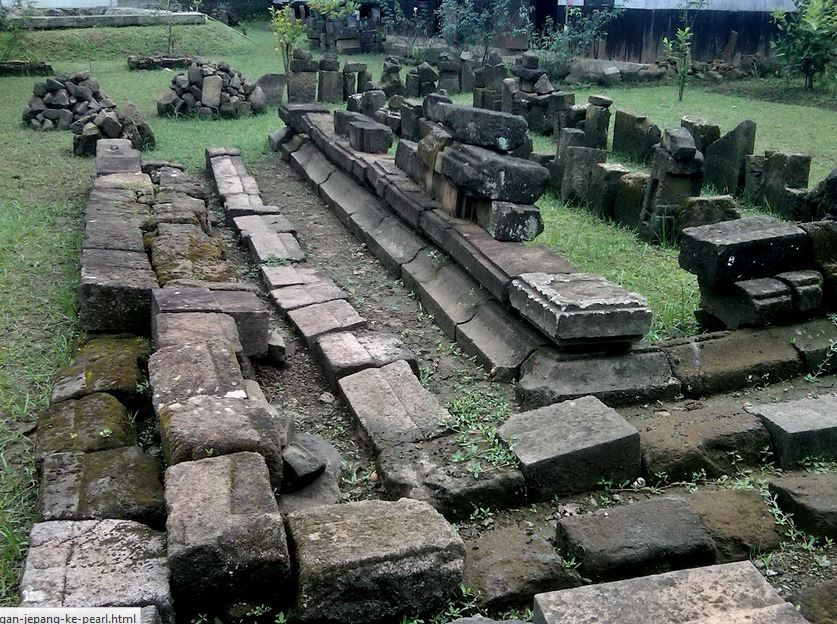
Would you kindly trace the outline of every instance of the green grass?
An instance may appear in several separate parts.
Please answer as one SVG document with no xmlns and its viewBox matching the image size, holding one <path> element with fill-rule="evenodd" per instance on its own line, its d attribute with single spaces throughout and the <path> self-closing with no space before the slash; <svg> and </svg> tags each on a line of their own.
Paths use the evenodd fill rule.
<svg viewBox="0 0 837 624">
<path fill-rule="evenodd" d="M 603 221 L 583 208 L 567 207 L 551 191 L 538 201 L 543 216 L 545 231 L 536 241 L 554 249 L 581 271 L 602 275 L 629 290 L 646 296 L 653 314 L 652 327 L 646 338 L 651 341 L 693 334 L 697 328 L 693 313 L 697 306 L 699 297 L 695 277 L 679 268 L 677 261 L 678 250 L 669 246 L 650 245 L 639 240 L 633 231 Z"/>
</svg>

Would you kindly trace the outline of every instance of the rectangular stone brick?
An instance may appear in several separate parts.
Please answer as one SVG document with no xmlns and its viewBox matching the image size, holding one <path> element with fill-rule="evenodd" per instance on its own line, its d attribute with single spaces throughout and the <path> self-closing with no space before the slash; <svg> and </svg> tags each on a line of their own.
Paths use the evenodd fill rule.
<svg viewBox="0 0 837 624">
<path fill-rule="evenodd" d="M 319 280 L 303 284 L 293 285 L 275 289 L 270 292 L 271 298 L 279 309 L 286 314 L 290 311 L 301 307 L 330 301 L 338 299 L 346 299 L 349 295 L 330 279 L 322 276 Z"/>
<path fill-rule="evenodd" d="M 349 331 L 366 327 L 366 321 L 346 300 L 340 299 L 292 310 L 288 314 L 290 321 L 305 340 L 309 347 L 313 346 L 314 340 L 324 334 L 337 331 Z"/>
<path fill-rule="evenodd" d="M 234 318 L 226 314 L 211 312 L 185 312 L 183 313 L 164 313 L 155 315 L 153 338 L 156 348 L 217 341 L 223 341 L 228 343 L 236 354 L 241 353 L 243 349 L 240 342 Z"/>
<path fill-rule="evenodd" d="M 407 361 L 414 373 L 419 372 L 415 356 L 402 342 L 397 336 L 379 332 L 355 332 L 327 333 L 318 338 L 314 347 L 314 351 L 322 366 L 330 383 L 336 385 L 338 379 L 358 372 L 367 368 L 378 368 L 399 360 Z"/>
</svg>

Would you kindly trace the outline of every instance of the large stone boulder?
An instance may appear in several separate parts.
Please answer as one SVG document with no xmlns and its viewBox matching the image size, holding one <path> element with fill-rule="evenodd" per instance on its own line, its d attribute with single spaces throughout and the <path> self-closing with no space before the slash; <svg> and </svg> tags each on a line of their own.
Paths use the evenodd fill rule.
<svg viewBox="0 0 837 624">
<path fill-rule="evenodd" d="M 517 115 L 460 105 L 443 103 L 437 106 L 439 120 L 448 130 L 455 139 L 464 143 L 488 148 L 503 152 L 510 152 L 515 150 L 525 143 L 528 126 L 524 118 Z"/>
</svg>

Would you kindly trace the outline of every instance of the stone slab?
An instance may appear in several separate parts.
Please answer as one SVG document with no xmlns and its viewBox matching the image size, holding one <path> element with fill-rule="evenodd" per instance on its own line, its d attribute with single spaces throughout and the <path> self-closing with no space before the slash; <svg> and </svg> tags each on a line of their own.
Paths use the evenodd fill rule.
<svg viewBox="0 0 837 624">
<path fill-rule="evenodd" d="M 132 607 L 155 606 L 164 624 L 174 624 L 173 602 L 169 586 L 169 569 L 166 554 L 166 538 L 164 533 L 158 532 L 134 521 L 106 519 L 98 520 L 41 522 L 33 525 L 29 538 L 29 547 L 21 583 L 19 606 L 31 608 L 50 607 Z"/>
<path fill-rule="evenodd" d="M 795 527 L 815 536 L 833 538 L 837 536 L 837 473 L 814 474 L 804 473 L 787 475 L 773 480 L 769 483 L 770 492 L 775 496 L 778 504 L 784 512 L 792 515 Z"/>
<path fill-rule="evenodd" d="M 168 465 L 246 451 L 258 453 L 264 458 L 273 484 L 278 488 L 282 482 L 282 450 L 293 438 L 294 424 L 292 415 L 277 410 L 267 403 L 260 400 L 206 396 L 195 396 L 186 400 L 168 405 L 158 411 L 158 424 L 162 442 L 163 454 Z"/>
<path fill-rule="evenodd" d="M 556 495 L 593 489 L 603 480 L 619 483 L 635 479 L 641 471 L 640 437 L 638 431 L 614 410 L 592 395 L 512 415 L 498 430 L 501 439 L 510 446 L 527 480 L 528 492 L 531 497 L 547 500 Z"/>
<path fill-rule="evenodd" d="M 580 563 L 579 572 L 586 578 L 597 580 L 613 580 L 714 563 L 716 555 L 714 543 L 699 517 L 681 498 L 659 497 L 578 516 L 565 517 L 559 520 L 556 537 L 559 548 L 567 556 L 575 556 Z"/>
<path fill-rule="evenodd" d="M 538 349 L 522 364 L 517 393 L 526 407 L 539 407 L 562 401 L 589 395 L 597 397 L 608 405 L 622 405 L 644 400 L 672 398 L 680 393 L 680 384 L 673 374 L 666 356 L 658 351 L 642 350 L 621 354 L 598 354 L 593 357 L 575 357 L 564 355 L 553 349 Z"/>
<path fill-rule="evenodd" d="M 509 291 L 510 304 L 526 319 L 560 346 L 592 345 L 606 343 L 630 343 L 638 340 L 650 329 L 651 313 L 645 298 L 629 292 L 599 276 L 585 273 L 560 274 L 526 273 L 512 281 Z"/>
<path fill-rule="evenodd" d="M 473 319 L 480 307 L 491 299 L 490 295 L 476 282 L 455 264 L 443 264 L 439 263 L 432 275 L 423 280 L 416 280 L 413 287 L 426 311 L 433 315 L 435 323 L 451 338 L 456 338 L 456 327 Z M 418 267 L 411 267 L 408 272 Z"/>
<path fill-rule="evenodd" d="M 413 260 L 418 253 L 427 246 L 427 242 L 417 235 L 397 217 L 390 216 L 383 219 L 375 229 L 368 233 L 364 240 L 371 251 L 391 274 L 400 277 L 401 265 Z"/>
<path fill-rule="evenodd" d="M 168 558 L 172 573 L 172 585 L 179 602 L 201 607 L 208 604 L 230 604 L 272 592 L 290 591 L 291 566 L 282 518 L 272 491 L 264 459 L 256 453 L 244 452 L 173 465 L 166 472 L 165 481 L 167 510 Z"/>
<path fill-rule="evenodd" d="M 400 360 L 377 368 L 369 368 L 338 380 L 338 386 L 364 437 L 376 453 L 382 449 L 403 443 L 431 439 L 442 434 L 451 417 L 445 408 L 441 406 L 435 396 L 423 387 L 406 361 Z"/>
<path fill-rule="evenodd" d="M 338 299 L 332 301 L 299 308 L 289 311 L 288 316 L 291 322 L 311 349 L 317 337 L 327 333 L 342 331 L 348 331 L 365 328 L 368 322 L 344 299 Z"/>
<path fill-rule="evenodd" d="M 279 309 L 286 314 L 290 311 L 301 307 L 330 301 L 338 299 L 345 299 L 349 296 L 344 290 L 335 284 L 333 280 L 322 276 L 319 280 L 301 284 L 285 286 L 270 291 L 270 297 Z"/>
<path fill-rule="evenodd" d="M 449 597 L 455 595 L 462 580 L 464 547 L 455 530 L 428 504 L 403 498 L 399 502 L 365 501 L 320 507 L 290 514 L 286 518 L 289 539 L 293 546 L 299 575 L 296 611 L 301 622 L 333 622 L 346 623 L 362 621 L 397 620 L 404 614 L 432 613 L 444 607 Z"/>
<path fill-rule="evenodd" d="M 418 367 L 415 355 L 406 347 L 397 335 L 380 332 L 370 332 L 355 331 L 326 334 L 317 339 L 314 348 L 314 352 L 325 372 L 330 383 L 336 386 L 337 380 L 367 368 L 379 368 L 399 360 L 407 361 L 414 373 L 418 374 Z"/>
<path fill-rule="evenodd" d="M 153 338 L 156 348 L 160 348 L 188 344 L 218 341 L 227 341 L 236 354 L 242 353 L 243 348 L 240 343 L 238 332 L 234 319 L 230 315 L 213 312 L 185 312 L 183 313 L 164 313 L 155 315 Z"/>
<path fill-rule="evenodd" d="M 783 605 L 783 601 L 750 561 L 696 568 L 541 594 L 535 597 L 534 624 L 557 624 L 570 621 L 576 624 L 596 624 L 609 621 L 618 621 L 624 624 L 649 624 L 664 622 L 675 624 L 729 622 L 730 614 L 750 612 Z"/>
<path fill-rule="evenodd" d="M 146 454 L 137 446 L 126 446 L 112 449 L 86 453 L 82 452 L 56 453 L 45 456 L 42 466 L 39 506 L 41 520 L 77 520 L 116 519 L 133 520 L 157 528 L 163 527 L 165 516 L 160 460 Z M 110 429 L 103 428 L 98 435 L 105 437 L 113 435 Z"/>
<path fill-rule="evenodd" d="M 150 324 L 151 290 L 159 286 L 156 275 L 151 269 L 145 252 L 133 252 L 103 251 L 112 258 L 114 254 L 124 254 L 144 260 L 148 267 L 134 268 L 127 266 L 107 266 L 106 262 L 132 262 L 127 259 L 93 262 L 89 254 L 99 250 L 84 250 L 82 261 L 79 295 L 80 302 L 79 321 L 82 329 L 93 333 L 127 331 L 142 335 L 147 333 Z"/>
<path fill-rule="evenodd" d="M 828 394 L 813 398 L 807 398 L 768 404 L 761 404 L 748 407 L 748 411 L 760 418 L 772 437 L 777 463 L 782 467 L 791 468 L 807 457 L 823 459 L 829 461 L 837 459 L 837 395 Z"/>
</svg>

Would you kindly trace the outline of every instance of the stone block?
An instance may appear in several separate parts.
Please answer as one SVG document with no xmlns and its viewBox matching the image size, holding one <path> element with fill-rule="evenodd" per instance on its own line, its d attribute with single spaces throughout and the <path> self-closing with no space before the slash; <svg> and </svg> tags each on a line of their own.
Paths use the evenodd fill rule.
<svg viewBox="0 0 837 624">
<path fill-rule="evenodd" d="M 56 607 L 136 607 L 155 606 L 164 624 L 174 624 L 173 602 L 169 586 L 169 567 L 166 554 L 166 535 L 133 521 L 106 519 L 98 520 L 41 522 L 33 525 L 29 538 L 29 546 L 21 582 L 19 606 L 29 608 Z"/>
<path fill-rule="evenodd" d="M 760 404 L 747 407 L 747 411 L 759 417 L 771 435 L 777 462 L 782 468 L 792 468 L 807 457 L 816 457 L 828 461 L 837 459 L 837 395 L 828 394 L 813 398 L 807 398 L 768 404 Z"/>
<path fill-rule="evenodd" d="M 646 300 L 640 296 L 629 292 L 599 276 L 581 273 L 559 274 L 527 273 L 513 280 L 509 289 L 509 300 L 512 307 L 531 323 L 560 346 L 586 346 L 617 343 L 630 343 L 638 340 L 650 329 L 651 313 Z"/>
<path fill-rule="evenodd" d="M 731 288 L 719 290 L 700 284 L 701 298 L 700 303 L 701 309 L 718 319 L 729 329 L 737 329 L 741 327 L 759 327 L 787 322 L 793 315 L 794 310 L 791 290 L 784 282 L 772 278 L 762 278 L 736 282 Z"/>
<path fill-rule="evenodd" d="M 631 114 L 625 111 L 617 110 L 615 116 L 613 135 L 613 151 L 627 155 L 632 159 L 639 162 L 650 160 L 655 145 L 659 143 L 662 135 L 660 129 L 645 116 Z"/>
<path fill-rule="evenodd" d="M 106 393 L 95 393 L 76 400 L 71 400 L 54 403 L 42 409 L 37 415 L 37 434 L 34 453 L 36 462 L 40 463 L 46 457 L 55 453 L 78 452 L 85 453 L 117 448 L 134 444 L 136 440 L 136 435 L 127 410 L 118 400 Z M 109 430 L 110 435 L 101 435 Z"/>
<path fill-rule="evenodd" d="M 496 240 L 505 241 L 532 241 L 543 231 L 543 223 L 539 209 L 533 205 L 524 205 L 498 201 L 484 200 L 477 200 L 472 202 L 472 209 L 477 222 Z"/>
<path fill-rule="evenodd" d="M 333 119 L 334 130 L 337 135 L 348 138 L 349 134 L 350 124 L 353 122 L 365 122 L 369 121 L 369 118 L 361 113 L 346 110 L 338 108 L 334 110 Z"/>
<path fill-rule="evenodd" d="M 451 180 L 451 182 L 474 196 L 531 205 L 543 194 L 550 173 L 543 167 L 528 160 L 502 155 L 480 147 L 460 144 L 455 144 L 445 149 L 441 156 L 441 173 Z"/>
<path fill-rule="evenodd" d="M 750 561 L 694 568 L 609 583 L 596 584 L 537 595 L 535 599 L 534 622 L 538 624 L 558 624 L 569 621 L 575 624 L 593 624 L 610 621 L 619 621 L 625 624 L 652 624 L 656 622 L 723 622 L 727 624 L 766 623 L 802 624 L 792 605 L 787 605 Z M 643 604 L 641 609 L 636 609 L 636 604 Z"/>
<path fill-rule="evenodd" d="M 145 252 L 121 252 L 145 264 L 143 267 L 119 266 L 111 266 L 111 264 L 132 262 L 126 258 L 115 260 L 92 259 L 88 252 L 94 252 L 99 250 L 84 250 L 83 254 L 88 254 L 82 261 L 79 295 L 80 302 L 79 321 L 82 329 L 93 333 L 127 331 L 142 335 L 147 333 L 150 322 L 151 290 L 158 287 L 157 275 L 152 271 Z M 116 251 L 108 251 L 108 257 L 113 258 Z"/>
<path fill-rule="evenodd" d="M 254 232 L 246 238 L 247 244 L 250 254 L 254 261 L 260 264 L 273 261 L 303 261 L 306 256 L 295 236 L 290 233 L 278 233 L 271 231 L 264 232 Z"/>
<path fill-rule="evenodd" d="M 426 254 L 418 254 L 416 266 L 404 265 L 405 280 L 418 296 L 424 308 L 434 316 L 435 323 L 451 338 L 455 338 L 457 326 L 472 319 L 481 305 L 491 298 L 479 285 L 454 263 L 437 262 Z M 432 266 L 426 275 L 419 275 L 425 271 L 423 265 L 428 263 Z"/>
<path fill-rule="evenodd" d="M 343 623 L 397 619 L 403 614 L 433 613 L 443 607 L 456 592 L 463 576 L 464 545 L 455 531 L 429 504 L 402 498 L 399 502 L 365 501 L 316 508 L 288 514 L 287 527 L 299 575 L 296 611 L 301 622 L 334 622 Z"/>
<path fill-rule="evenodd" d="M 466 543 L 465 574 L 466 585 L 477 592 L 480 605 L 488 609 L 499 609 L 529 602 L 535 594 L 560 588 L 577 587 L 580 583 L 580 579 L 563 570 L 562 561 L 552 545 L 542 535 L 514 526 L 494 528 Z M 468 620 L 459 620 L 465 624 Z"/>
<path fill-rule="evenodd" d="M 172 585 L 180 603 L 203 608 L 207 605 L 226 605 L 261 596 L 266 592 L 274 593 L 291 592 L 291 565 L 282 517 L 273 494 L 264 459 L 256 453 L 244 452 L 174 465 L 166 469 L 165 494 L 167 509 L 168 558 L 172 576 Z"/>
<path fill-rule="evenodd" d="M 284 467 L 283 471 L 284 479 L 281 496 L 278 501 L 280 511 L 285 514 L 320 506 L 337 504 L 341 501 L 340 482 L 341 469 L 343 460 L 336 448 L 322 437 L 311 434 L 299 434 L 283 452 Z"/>
<path fill-rule="evenodd" d="M 369 368 L 342 378 L 337 382 L 340 390 L 364 437 L 376 453 L 383 449 L 404 443 L 431 439 L 442 434 L 451 416 L 438 402 L 434 395 L 423 388 L 407 361 L 400 360 L 377 368 Z"/>
<path fill-rule="evenodd" d="M 687 198 L 675 218 L 675 227 L 678 236 L 685 228 L 697 227 L 741 218 L 737 204 L 732 196 L 728 195 L 720 196 L 704 196 Z"/>
<path fill-rule="evenodd" d="M 316 103 L 313 99 L 306 102 L 291 102 L 280 104 L 278 111 L 280 117 L 287 127 L 291 127 L 296 133 L 306 133 L 306 129 L 302 124 L 302 118 L 309 113 L 320 113 L 324 114 L 329 113 L 329 109 L 321 103 Z"/>
<path fill-rule="evenodd" d="M 691 134 L 695 142 L 696 149 L 705 155 L 709 146 L 720 138 L 720 126 L 704 119 L 693 117 L 683 117 L 681 120 L 681 126 Z"/>
<path fill-rule="evenodd" d="M 745 159 L 747 155 L 752 155 L 754 151 L 756 131 L 756 123 L 750 119 L 742 122 L 732 130 L 707 146 L 705 154 L 706 162 L 706 172 L 705 179 L 706 183 L 713 186 L 718 193 L 738 193 L 744 183 L 744 171 Z"/>
<path fill-rule="evenodd" d="M 302 307 L 348 297 L 347 293 L 330 279 L 323 277 L 319 280 L 296 285 L 292 285 L 272 290 L 270 294 L 271 298 L 280 310 L 286 314 L 291 310 Z"/>
<path fill-rule="evenodd" d="M 57 402 L 79 398 L 93 393 L 107 392 L 128 403 L 135 402 L 141 399 L 142 391 L 136 389 L 143 384 L 145 378 L 141 368 L 149 358 L 150 346 L 147 339 L 133 336 L 115 335 L 94 337 L 85 343 L 74 356 L 70 364 L 60 369 L 54 378 L 50 401 Z"/>
<path fill-rule="evenodd" d="M 400 277 L 401 265 L 413 260 L 418 253 L 427 246 L 426 242 L 398 218 L 398 217 L 387 216 L 373 229 L 365 236 L 360 237 L 366 242 L 369 249 L 391 274 Z"/>
<path fill-rule="evenodd" d="M 793 307 L 795 312 L 805 315 L 817 311 L 823 304 L 823 277 L 819 272 L 809 270 L 805 271 L 794 271 L 777 274 L 776 279 L 782 282 L 790 289 L 793 299 Z"/>
<path fill-rule="evenodd" d="M 837 535 L 837 473 L 815 474 L 804 473 L 788 475 L 770 481 L 769 489 L 782 511 L 792 516 L 796 527 L 818 537 L 833 538 Z"/>
<path fill-rule="evenodd" d="M 604 219 L 609 220 L 615 218 L 615 205 L 620 187 L 619 180 L 631 172 L 628 168 L 620 164 L 600 163 L 593 167 L 587 194 L 585 198 L 590 211 Z"/>
<path fill-rule="evenodd" d="M 524 144 L 528 127 L 526 121 L 523 117 L 505 112 L 500 112 L 449 103 L 441 103 L 436 108 L 438 121 L 443 124 L 456 140 L 471 145 L 475 145 L 503 152 L 511 152 Z"/>
<path fill-rule="evenodd" d="M 49 454 L 44 459 L 42 466 L 39 511 L 42 520 L 89 520 L 112 519 L 133 520 L 154 527 L 163 527 L 165 516 L 160 460 L 146 454 L 137 446 L 125 446 L 96 452 L 70 452 Z M 106 438 L 114 434 L 112 430 L 104 428 L 98 434 Z"/>
<path fill-rule="evenodd" d="M 590 148 L 606 150 L 608 141 L 608 132 L 610 120 L 610 112 L 607 108 L 591 104 L 587 106 L 584 126 L 585 140 L 585 145 Z"/>
<path fill-rule="evenodd" d="M 684 394 L 695 396 L 736 390 L 768 379 L 772 382 L 782 379 L 787 379 L 800 374 L 803 368 L 801 359 L 791 342 L 791 332 L 783 327 L 759 330 L 741 330 L 727 334 L 711 334 L 698 338 L 661 345 L 669 360 L 675 376 L 682 381 Z"/>
<path fill-rule="evenodd" d="M 288 103 L 307 103 L 317 101 L 317 96 L 318 76 L 316 71 L 312 72 L 308 71 L 290 71 L 287 75 Z"/>
<path fill-rule="evenodd" d="M 126 139 L 102 139 L 97 142 L 96 149 L 95 170 L 97 176 L 118 173 L 141 173 L 140 152 L 132 147 L 130 140 Z"/>
<path fill-rule="evenodd" d="M 241 346 L 235 321 L 232 317 L 226 314 L 211 312 L 185 312 L 183 313 L 163 313 L 155 316 L 153 336 L 154 343 L 157 349 L 179 345 L 217 341 L 227 341 L 236 354 L 242 353 L 243 348 Z"/>
<path fill-rule="evenodd" d="M 585 147 L 585 139 L 583 131 L 573 128 L 562 128 L 558 136 L 558 145 L 555 159 L 548 167 L 550 174 L 550 183 L 552 187 L 560 188 L 563 178 L 565 167 L 565 159 L 567 148 L 572 147 Z"/>
<path fill-rule="evenodd" d="M 320 69 L 318 76 L 318 100 L 321 102 L 341 102 L 344 100 L 343 93 L 343 77 L 340 71 L 328 71 Z"/>
<path fill-rule="evenodd" d="M 165 407 L 184 402 L 190 397 L 203 396 L 226 398 L 246 398 L 246 393 L 243 387 L 243 377 L 235 354 L 230 345 L 222 342 L 214 343 L 196 343 L 167 347 L 157 350 L 149 360 L 149 377 L 153 391 L 152 400 L 157 414 Z"/>
<path fill-rule="evenodd" d="M 323 334 L 340 331 L 349 331 L 366 327 L 366 321 L 347 301 L 340 299 L 296 309 L 289 312 L 288 316 L 291 322 L 309 346 L 313 346 L 315 339 Z"/>
<path fill-rule="evenodd" d="M 260 269 L 263 283 L 266 289 L 271 290 L 295 285 L 308 284 L 320 281 L 323 278 L 316 268 L 300 266 L 284 265 L 275 266 L 263 265 Z"/>
<path fill-rule="evenodd" d="M 367 153 L 387 153 L 393 142 L 393 134 L 392 129 L 385 125 L 376 122 L 370 121 L 363 122 L 359 121 L 352 121 L 349 125 L 349 138 L 351 147 L 356 150 Z"/>
<path fill-rule="evenodd" d="M 593 172 L 597 165 L 606 161 L 607 155 L 606 150 L 589 147 L 567 147 L 561 157 L 561 165 L 563 169 L 563 176 L 560 184 L 561 190 L 561 200 L 566 203 L 583 201 L 590 195 Z"/>
<path fill-rule="evenodd" d="M 288 413 L 280 412 L 265 402 L 243 398 L 230 398 L 210 396 L 196 396 L 161 408 L 158 413 L 158 420 L 164 456 L 168 465 L 245 451 L 258 453 L 264 458 L 273 484 L 278 488 L 282 482 L 282 450 L 292 439 L 294 426 L 293 417 Z"/>
<path fill-rule="evenodd" d="M 716 554 L 715 545 L 699 517 L 682 498 L 659 497 L 578 516 L 565 517 L 559 520 L 556 535 L 558 546 L 566 556 L 575 556 L 580 563 L 579 571 L 584 577 L 596 580 L 611 580 L 715 563 Z"/>
<path fill-rule="evenodd" d="M 802 357 L 806 371 L 817 374 L 837 372 L 837 362 L 834 357 L 829 357 L 835 332 L 833 321 L 828 317 L 813 320 L 794 327 L 790 337 L 790 341 Z"/>
<path fill-rule="evenodd" d="M 552 349 L 539 349 L 522 364 L 517 392 L 522 402 L 528 407 L 538 407 L 590 395 L 595 396 L 609 405 L 617 405 L 649 400 L 675 397 L 680 391 L 680 384 L 674 375 L 665 354 L 658 351 L 640 351 L 623 354 L 602 354 L 595 357 L 578 357 L 565 356 Z"/>
<path fill-rule="evenodd" d="M 808 242 L 805 233 L 795 225 L 764 216 L 753 216 L 684 230 L 681 234 L 679 262 L 681 267 L 697 276 L 707 285 L 716 286 L 744 280 L 771 276 L 782 272 L 804 268 L 807 263 Z"/>
<path fill-rule="evenodd" d="M 529 495 L 537 499 L 546 500 L 558 495 L 593 489 L 603 480 L 619 483 L 635 479 L 641 471 L 640 438 L 638 431 L 616 412 L 592 396 L 588 396 L 513 415 L 498 429 L 499 435 L 512 449 L 526 478 Z"/>
<path fill-rule="evenodd" d="M 418 368 L 415 356 L 396 335 L 377 332 L 341 332 L 323 335 L 317 340 L 314 348 L 316 356 L 320 361 L 331 384 L 335 386 L 338 380 L 368 368 L 378 368 L 400 360 L 405 360 L 417 374 Z"/>
</svg>

